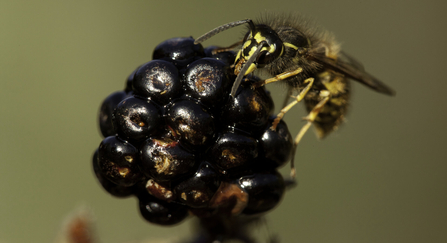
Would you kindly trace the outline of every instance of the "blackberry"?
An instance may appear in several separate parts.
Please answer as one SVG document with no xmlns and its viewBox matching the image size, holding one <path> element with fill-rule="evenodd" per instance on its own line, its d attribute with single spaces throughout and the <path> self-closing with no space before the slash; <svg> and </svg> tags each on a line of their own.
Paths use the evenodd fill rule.
<svg viewBox="0 0 447 243">
<path fill-rule="evenodd" d="M 153 52 L 153 60 L 141 65 L 128 76 L 124 90 L 113 93 L 103 101 L 99 115 L 100 130 L 104 138 L 93 158 L 93 166 L 95 174 L 103 188 L 112 195 L 119 197 L 133 195 L 138 198 L 140 213 L 149 222 L 161 225 L 171 225 L 181 222 L 190 213 L 204 220 L 215 218 L 231 220 L 240 214 L 262 214 L 274 208 L 283 196 L 285 184 L 283 179 L 276 169 L 290 159 L 292 140 L 286 125 L 282 120 L 275 130 L 271 130 L 273 105 L 269 92 L 262 87 L 254 88 L 252 84 L 259 79 L 250 75 L 239 88 L 234 98 L 229 95 L 235 78 L 232 66 L 236 54 L 230 51 L 222 51 L 216 47 L 203 48 L 200 44 L 195 46 L 193 38 L 172 38 L 158 45 Z"/>
</svg>

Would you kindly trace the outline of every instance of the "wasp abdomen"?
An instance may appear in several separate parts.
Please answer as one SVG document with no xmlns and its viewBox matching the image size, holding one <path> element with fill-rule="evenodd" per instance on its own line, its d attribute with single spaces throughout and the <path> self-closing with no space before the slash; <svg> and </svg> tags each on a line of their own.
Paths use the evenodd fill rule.
<svg viewBox="0 0 447 243">
<path fill-rule="evenodd" d="M 307 111 L 310 112 L 319 102 L 325 98 L 325 96 L 321 94 L 325 91 L 328 91 L 330 95 L 329 99 L 319 112 L 314 122 L 313 122 L 316 128 L 318 138 L 323 138 L 338 128 L 338 127 L 343 121 L 348 109 L 350 94 L 350 82 L 342 76 L 330 71 L 325 71 L 314 76 L 315 80 L 314 87 L 309 92 L 304 99 Z"/>
</svg>

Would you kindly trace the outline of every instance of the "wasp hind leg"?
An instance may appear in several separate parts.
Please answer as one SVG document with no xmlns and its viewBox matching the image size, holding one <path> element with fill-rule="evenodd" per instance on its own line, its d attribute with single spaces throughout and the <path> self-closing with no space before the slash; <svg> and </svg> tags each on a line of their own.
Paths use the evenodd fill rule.
<svg viewBox="0 0 447 243">
<path fill-rule="evenodd" d="M 321 100 L 304 119 L 308 121 L 308 123 L 302 127 L 300 131 L 294 140 L 294 144 L 292 150 L 291 171 L 290 176 L 291 174 L 290 186 L 296 185 L 295 178 L 296 174 L 296 170 L 294 166 L 294 158 L 297 146 L 299 142 L 303 136 L 307 131 L 313 122 L 324 105 L 328 102 L 330 94 L 329 92 L 321 92 L 320 95 Z M 284 116 L 291 108 L 304 99 L 307 94 L 312 87 L 314 82 L 314 78 L 308 78 L 303 81 L 303 83 L 308 85 L 306 85 L 295 98 L 295 100 L 283 108 L 274 120 L 270 129 L 272 130 L 276 130 L 276 128 L 279 123 Z M 253 86 L 254 88 L 262 86 L 266 84 L 284 80 L 285 79 L 295 76 L 303 72 L 302 67 L 297 69 L 289 72 L 285 72 L 278 75 L 272 78 L 257 82 Z M 287 101 L 288 97 L 284 100 Z M 290 95 L 290 93 L 287 94 Z"/>
<path fill-rule="evenodd" d="M 321 101 L 311 110 L 307 116 L 302 119 L 307 120 L 307 122 L 301 129 L 295 138 L 294 143 L 292 150 L 291 169 L 291 178 L 294 179 L 296 175 L 296 170 L 294 164 L 294 159 L 297 147 L 302 138 L 307 131 L 315 120 L 321 110 L 328 101 L 329 101 L 330 95 L 329 91 L 324 91 L 320 92 L 320 94 Z"/>
<path fill-rule="evenodd" d="M 286 112 L 288 112 L 291 108 L 304 99 L 304 97 L 305 97 L 312 86 L 314 82 L 314 78 L 309 78 L 303 81 L 305 82 L 303 83 L 307 83 L 306 87 L 296 96 L 294 101 L 293 101 L 283 108 L 281 110 L 279 114 L 277 115 L 272 124 L 271 130 L 276 130 L 276 128 L 280 121 L 284 116 Z"/>
<path fill-rule="evenodd" d="M 288 103 L 290 98 L 292 98 L 293 90 L 292 88 L 288 88 L 287 95 L 285 96 L 281 107 L 283 107 L 287 106 Z"/>
<path fill-rule="evenodd" d="M 303 81 L 307 84 L 295 98 L 294 100 L 283 108 L 281 110 L 274 120 L 270 129 L 275 131 L 277 126 L 286 113 L 294 106 L 304 99 L 307 94 L 313 85 L 314 81 L 314 78 L 309 78 Z M 302 128 L 294 142 L 292 150 L 291 171 L 291 179 L 287 182 L 290 184 L 290 188 L 296 184 L 295 178 L 296 172 L 294 165 L 294 157 L 297 145 L 299 141 L 304 134 L 308 129 L 311 123 L 315 118 L 321 108 L 317 110 L 315 108 L 321 104 L 319 104 L 313 108 L 315 109 L 311 111 L 308 116 L 303 119 L 309 120 L 307 124 Z M 325 102 L 320 106 L 322 107 Z"/>
</svg>

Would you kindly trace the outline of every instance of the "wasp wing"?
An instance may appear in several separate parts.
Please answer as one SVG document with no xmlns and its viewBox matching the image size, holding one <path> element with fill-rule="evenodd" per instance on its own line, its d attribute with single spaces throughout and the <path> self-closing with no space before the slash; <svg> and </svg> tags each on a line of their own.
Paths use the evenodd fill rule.
<svg viewBox="0 0 447 243">
<path fill-rule="evenodd" d="M 363 64 L 355 58 L 343 51 L 339 51 L 338 55 L 338 60 L 350 64 L 354 67 L 360 70 L 365 72 L 365 70 Z"/>
<path fill-rule="evenodd" d="M 337 60 L 332 59 L 322 54 L 316 53 L 309 53 L 308 58 L 320 64 L 324 67 L 339 73 L 349 78 L 357 81 L 365 85 L 378 92 L 392 96 L 395 96 L 395 91 L 391 88 L 376 78 L 364 71 L 362 64 L 352 57 L 342 52 L 339 54 L 341 59 Z M 342 59 L 348 60 L 347 61 L 341 60 Z"/>
</svg>

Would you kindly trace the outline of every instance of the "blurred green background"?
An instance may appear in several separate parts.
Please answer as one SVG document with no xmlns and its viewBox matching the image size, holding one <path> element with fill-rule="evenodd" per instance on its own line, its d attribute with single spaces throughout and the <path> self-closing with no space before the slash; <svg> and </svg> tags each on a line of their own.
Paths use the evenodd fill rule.
<svg viewBox="0 0 447 243">
<path fill-rule="evenodd" d="M 312 131 L 306 134 L 297 151 L 298 187 L 288 192 L 280 205 L 268 215 L 268 230 L 279 235 L 283 242 L 447 242 L 447 182 L 446 121 L 447 103 L 444 99 L 447 88 L 446 76 L 447 36 L 446 2 L 433 0 L 320 1 L 314 0 L 286 1 L 222 1 L 216 4 L 209 1 L 21 1 L 1 0 L 0 5 L 0 154 L 1 158 L 0 195 L 0 243 L 53 242 L 64 218 L 81 205 L 87 205 L 95 214 L 97 232 L 102 242 L 116 243 L 133 242 L 148 238 L 189 237 L 192 219 L 176 227 L 165 228 L 145 223 L 138 214 L 135 199 L 116 199 L 105 193 L 96 182 L 91 170 L 91 156 L 101 140 L 97 125 L 97 111 L 103 99 L 109 94 L 124 87 L 124 80 L 137 66 L 151 60 L 153 47 L 170 37 L 197 36 L 221 24 L 246 18 L 257 18 L 261 12 L 300 12 L 335 33 L 345 51 L 362 61 L 367 70 L 397 90 L 397 97 L 386 97 L 354 82 L 351 111 L 346 124 L 324 141 L 318 141 Z M 227 45 L 239 39 L 243 26 L 223 33 L 204 43 L 208 45 Z M 285 116 L 293 135 L 305 124 L 300 119 L 305 115 L 303 107 L 299 106 Z M 271 85 L 278 112 L 284 93 L 283 86 Z M 258 231 L 260 240 L 267 240 L 267 229 L 263 227 Z M 286 165 L 282 174 L 288 174 L 289 169 Z"/>
</svg>

